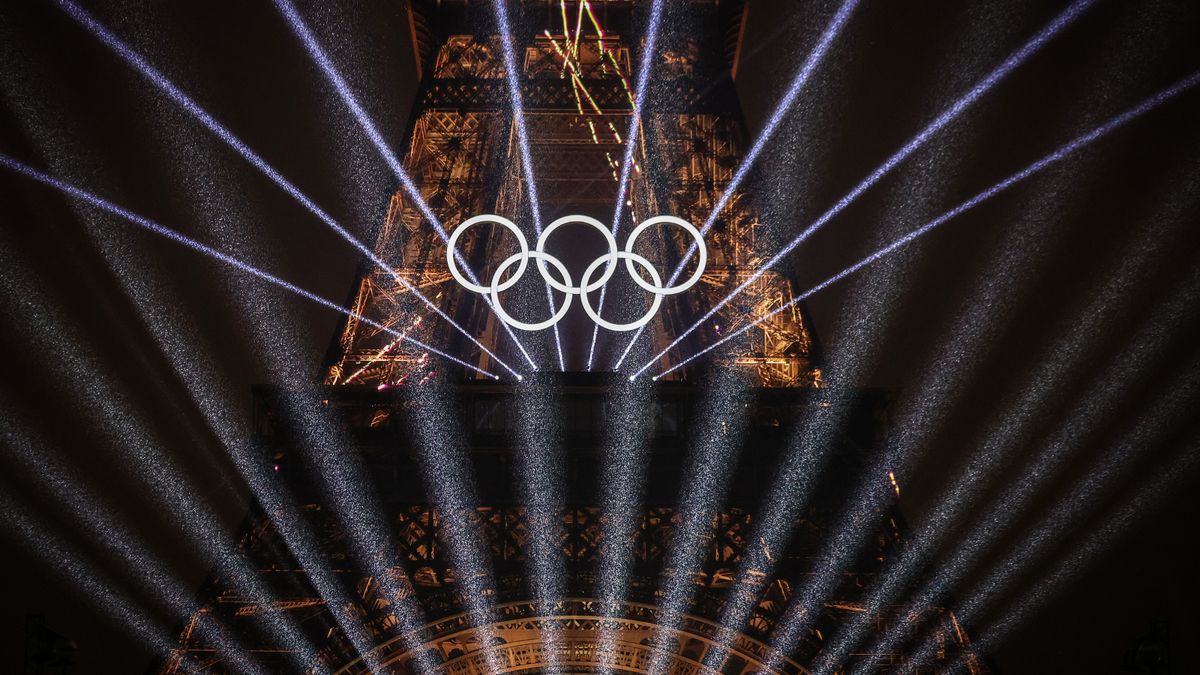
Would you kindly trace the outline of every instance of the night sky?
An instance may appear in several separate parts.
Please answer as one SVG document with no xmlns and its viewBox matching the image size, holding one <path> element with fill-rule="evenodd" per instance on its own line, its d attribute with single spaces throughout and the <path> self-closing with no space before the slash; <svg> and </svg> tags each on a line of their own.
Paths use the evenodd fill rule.
<svg viewBox="0 0 1200 675">
<path fill-rule="evenodd" d="M 1147 419 L 1156 421 L 1123 452 L 1118 480 L 1061 535 L 1052 556 L 1009 595 L 1016 598 L 1116 513 L 1159 468 L 1179 466 L 1153 488 L 1159 498 L 989 656 L 1000 673 L 1116 673 L 1128 647 L 1156 621 L 1170 621 L 1173 673 L 1200 672 L 1200 546 L 1195 538 L 1197 467 L 1180 459 L 1200 451 L 1195 417 L 1200 257 L 1200 92 L 1194 88 L 940 227 L 913 244 L 814 296 L 807 304 L 828 370 L 839 385 L 894 389 L 893 425 L 937 424 L 904 486 L 902 508 L 910 525 L 923 522 L 961 459 L 1005 423 L 1015 401 L 1041 386 L 1045 394 L 1015 463 L 996 472 L 979 500 L 1001 499 L 1066 418 L 1112 400 L 1076 437 L 1062 471 L 1046 476 L 1042 495 L 981 567 L 987 570 L 1118 438 Z M 90 563 L 136 585 L 136 578 L 92 547 L 62 505 L 73 496 L 45 493 L 10 455 L 29 436 L 67 460 L 43 469 L 76 474 L 112 504 L 182 578 L 198 585 L 208 568 L 184 554 L 183 536 L 127 478 L 121 443 L 92 398 L 114 397 L 138 414 L 234 528 L 243 514 L 244 489 L 186 397 L 186 372 L 174 372 L 144 324 L 149 316 L 186 324 L 192 336 L 191 367 L 222 374 L 248 429 L 252 383 L 285 383 L 266 369 L 245 323 L 278 314 L 303 327 L 302 369 L 317 383 L 340 316 L 277 291 L 250 317 L 229 297 L 245 283 L 219 264 L 0 168 L 4 447 L 0 489 L 78 546 Z M 0 5 L 0 151 L 341 303 L 351 296 L 362 261 L 354 250 L 180 110 L 50 2 Z M 790 256 L 786 263 L 797 290 L 808 288 L 1200 68 L 1200 3 L 1101 0 Z M 892 3 L 864 0 L 760 158 L 755 185 L 769 229 L 782 243 L 800 231 L 1067 6 L 1062 1 Z M 395 180 L 270 4 L 113 2 L 84 5 L 353 232 L 367 238 L 385 213 Z M 141 672 L 152 658 L 16 537 L 6 529 L 0 672 L 20 672 L 26 616 L 34 613 L 79 644 L 79 672 Z M 327 7 L 301 2 L 302 11 L 388 141 L 401 148 L 417 86 L 403 5 L 396 0 Z M 751 138 L 757 133 L 837 3 L 750 0 L 736 85 Z M 939 387 L 953 392 L 946 403 L 928 392 Z"/>
</svg>

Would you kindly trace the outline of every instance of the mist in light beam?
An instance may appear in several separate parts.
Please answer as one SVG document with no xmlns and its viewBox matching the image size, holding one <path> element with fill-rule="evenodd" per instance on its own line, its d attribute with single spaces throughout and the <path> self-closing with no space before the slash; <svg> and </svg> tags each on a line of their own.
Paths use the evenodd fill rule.
<svg viewBox="0 0 1200 675">
<path fill-rule="evenodd" d="M 394 528 L 384 511 L 374 482 L 359 456 L 346 450 L 355 446 L 353 437 L 339 430 L 334 411 L 323 403 L 319 391 L 294 385 L 310 375 L 303 353 L 303 327 L 296 317 L 262 310 L 276 305 L 263 286 L 255 286 L 234 294 L 242 304 L 242 311 L 253 319 L 245 324 L 250 342 L 259 346 L 260 358 L 283 384 L 278 389 L 279 420 L 295 433 L 297 456 L 302 460 L 311 479 L 345 533 L 347 546 L 365 574 L 372 578 L 396 623 L 387 633 L 396 633 L 420 671 L 433 672 L 437 667 L 430 654 L 420 649 L 424 642 L 426 618 L 411 581 L 404 569 Z M 367 604 L 344 593 L 337 578 L 330 574 L 324 579 L 316 579 L 326 599 L 345 633 L 368 667 L 379 666 L 375 649 L 379 641 L 350 607 Z M 305 530 L 294 535 L 308 539 L 301 542 L 304 550 L 322 550 Z M 324 576 L 323 556 L 309 561 Z"/>
<path fill-rule="evenodd" d="M 54 0 L 68 15 L 124 60 L 172 100 L 249 162 L 264 175 L 290 195 L 302 206 L 386 273 L 457 331 L 491 357 L 515 377 L 519 374 L 497 356 L 468 331 L 456 322 L 431 300 L 343 227 L 275 169 L 136 52 L 88 13 L 71 0 Z"/>
<path fill-rule="evenodd" d="M 664 349 L 638 371 L 639 375 L 656 360 L 709 320 L 722 308 L 795 250 L 798 246 L 858 198 L 964 111 L 1083 13 L 1096 0 L 1076 0 L 1071 5 L 928 125 L 819 217 L 788 244 L 693 324 L 682 332 Z M 709 219 L 715 220 L 717 210 Z M 681 267 L 672 279 L 681 271 Z"/>
<path fill-rule="evenodd" d="M 0 154 L 0 165 L 59 191 L 69 196 L 86 202 L 104 211 L 121 217 L 136 225 L 252 275 L 302 297 L 356 319 L 417 347 L 493 379 L 500 379 L 497 375 L 490 373 L 440 350 L 312 293 L 179 233 L 75 186 L 71 185 L 22 163 L 6 155 Z"/>
<path fill-rule="evenodd" d="M 1131 109 L 1111 119 L 1104 124 L 1078 137 L 1023 169 L 1011 175 L 885 247 L 880 249 L 794 298 L 766 315 L 758 318 L 656 375 L 657 379 L 678 369 L 769 319 L 805 300 L 816 293 L 920 238 L 932 230 L 1002 192 L 1013 185 L 1068 157 L 1073 153 L 1163 104 L 1200 83 L 1200 72 L 1196 72 Z M 633 375 L 638 377 L 653 365 L 653 360 L 648 362 Z"/>
<path fill-rule="evenodd" d="M 350 88 L 290 0 L 273 0 L 276 7 L 301 42 L 312 59 L 333 86 L 341 99 L 349 109 L 363 131 L 399 181 L 405 192 L 425 218 L 435 233 L 447 244 L 449 239 L 444 225 L 432 210 L 399 159 L 360 104 Z M 501 326 L 511 338 L 531 368 L 537 370 L 537 365 L 507 322 L 499 321 Z M 478 278 L 459 250 L 454 250 L 455 259 L 472 283 L 479 284 Z M 493 307 L 489 297 L 480 296 L 488 306 Z"/>
<path fill-rule="evenodd" d="M 719 216 L 749 172 L 754 162 L 782 123 L 801 92 L 837 37 L 857 5 L 858 0 L 844 0 L 816 44 L 794 76 L 780 101 L 773 110 L 765 126 L 743 159 L 730 182 L 725 186 L 720 198 L 700 228 L 701 236 L 706 235 L 715 224 Z M 687 263 L 699 248 L 693 241 L 666 283 L 667 287 L 673 285 L 683 272 Z M 619 370 L 634 343 L 638 340 L 646 327 L 641 327 L 633 334 L 613 369 Z"/>
</svg>

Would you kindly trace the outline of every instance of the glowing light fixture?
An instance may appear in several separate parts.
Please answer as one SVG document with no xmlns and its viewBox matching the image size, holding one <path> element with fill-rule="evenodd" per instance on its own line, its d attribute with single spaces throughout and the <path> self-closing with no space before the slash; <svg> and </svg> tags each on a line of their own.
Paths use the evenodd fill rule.
<svg viewBox="0 0 1200 675">
<path fill-rule="evenodd" d="M 512 221 L 497 215 L 485 214 L 470 218 L 453 230 L 448 242 L 446 260 L 454 280 L 468 290 L 489 297 L 498 316 L 510 326 L 527 331 L 537 331 L 554 326 L 567 314 L 574 296 L 579 296 L 584 310 L 597 326 L 620 332 L 635 330 L 647 325 L 656 315 L 664 296 L 677 294 L 687 290 L 699 282 L 707 263 L 707 250 L 700 231 L 688 221 L 673 216 L 663 215 L 652 217 L 638 225 L 629 235 L 624 250 L 618 250 L 615 237 L 600 221 L 584 215 L 570 215 L 557 219 L 542 231 L 537 241 L 535 250 L 531 250 L 523 233 Z M 497 223 L 516 236 L 520 251 L 503 260 L 496 269 L 489 286 L 473 283 L 463 276 L 456 263 L 458 238 L 471 227 L 482 223 Z M 637 240 L 648 228 L 661 224 L 681 227 L 693 238 L 698 257 L 695 271 L 684 283 L 666 287 L 652 262 L 633 252 Z M 548 287 L 565 293 L 565 301 L 548 319 L 533 324 L 512 318 L 501 306 L 499 294 L 513 287 L 523 278 L 530 260 L 539 260 L 537 268 Z M 625 260 L 627 270 L 635 284 L 655 296 L 650 309 L 639 319 L 626 323 L 616 323 L 603 319 L 591 304 L 588 296 L 606 285 L 615 274 L 617 260 Z M 573 285 L 569 271 L 560 260 L 545 251 L 547 239 L 560 227 L 571 223 L 582 223 L 594 228 L 604 237 L 609 251 L 592 261 L 584 272 L 578 286 Z M 638 271 L 635 265 L 647 271 L 653 282 L 647 281 Z M 515 264 L 516 270 L 506 281 L 503 276 Z M 602 264 L 605 269 L 595 281 L 591 280 Z M 559 278 L 549 272 L 547 265 L 553 268 Z"/>
</svg>

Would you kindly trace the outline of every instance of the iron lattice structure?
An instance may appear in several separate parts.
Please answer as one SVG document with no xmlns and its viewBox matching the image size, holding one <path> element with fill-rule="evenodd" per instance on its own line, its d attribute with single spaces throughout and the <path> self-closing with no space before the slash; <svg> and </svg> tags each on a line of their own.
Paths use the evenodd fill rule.
<svg viewBox="0 0 1200 675">
<path fill-rule="evenodd" d="M 653 410 L 649 488 L 637 531 L 628 597 L 616 613 L 596 601 L 597 564 L 606 547 L 629 543 L 606 541 L 595 485 L 607 414 L 605 395 L 616 380 L 605 376 L 566 375 L 560 383 L 570 505 L 561 515 L 560 542 L 568 573 L 566 593 L 551 613 L 537 611 L 525 573 L 531 526 L 514 487 L 513 388 L 465 374 L 456 401 L 481 497 L 470 524 L 487 541 L 495 574 L 493 623 L 505 672 L 540 672 L 552 661 L 572 673 L 611 667 L 626 672 L 647 672 L 650 634 L 660 627 L 659 580 L 679 516 L 674 506 L 700 396 L 683 371 L 659 386 Z M 404 289 L 403 278 L 505 360 L 519 364 L 518 351 L 486 304 L 457 286 L 445 266 L 445 246 L 435 227 L 451 228 L 475 214 L 493 212 L 528 223 L 530 207 L 498 38 L 475 18 L 489 9 L 464 1 L 415 3 L 410 14 L 422 80 L 403 162 L 441 224 L 432 224 L 401 190 L 392 196 L 374 250 L 392 269 L 363 272 L 352 309 L 364 316 L 493 371 L 496 364 Z M 517 2 L 520 84 L 541 210 L 547 219 L 569 211 L 611 219 L 633 98 L 629 78 L 641 43 L 641 6 L 635 2 L 564 3 L 562 12 L 575 20 L 556 24 L 560 2 Z M 424 651 L 435 655 L 440 673 L 484 673 L 480 627 L 468 621 L 455 570 L 442 554 L 442 515 L 427 502 L 405 420 L 413 414 L 412 394 L 431 379 L 449 380 L 443 363 L 372 326 L 350 318 L 340 333 L 320 396 L 348 440 L 348 456 L 364 463 L 395 533 L 397 575 L 427 616 Z M 202 608 L 182 630 L 178 649 L 159 672 L 228 672 L 218 652 L 199 638 L 201 622 L 220 621 L 265 662 L 286 673 L 283 647 L 262 636 L 257 624 L 264 613 L 282 613 L 301 626 L 332 673 L 364 673 L 368 670 L 333 616 L 338 611 L 365 625 L 388 672 L 413 673 L 413 652 L 404 650 L 380 582 L 359 570 L 347 545 L 347 534 L 295 460 L 299 440 L 281 412 L 277 391 L 256 391 L 256 439 L 300 504 L 326 563 L 353 599 L 353 607 L 328 607 L 288 549 L 268 512 L 253 511 L 241 531 L 241 549 L 276 594 L 271 598 L 241 598 L 217 571 L 200 592 Z M 645 108 L 624 215 L 626 224 L 668 212 L 702 224 L 725 191 L 744 151 L 746 137 L 728 71 L 741 16 L 740 2 L 689 2 L 695 30 L 654 54 L 657 96 Z M 703 567 L 691 573 L 696 591 L 681 624 L 671 630 L 671 673 L 717 672 L 704 665 L 725 600 L 748 546 L 759 498 L 777 467 L 792 423 L 826 402 L 809 321 L 800 307 L 761 324 L 722 357 L 758 384 L 755 407 L 725 506 L 713 514 Z M 738 633 L 718 672 L 736 675 L 767 671 L 767 643 L 798 587 L 810 577 L 839 503 L 881 439 L 887 396 L 861 392 L 821 487 L 778 560 L 746 626 Z M 853 616 L 868 613 L 877 633 L 899 622 L 935 621 L 942 665 L 965 655 L 972 674 L 985 672 L 965 634 L 942 607 L 867 607 L 861 597 L 881 565 L 904 545 L 902 520 L 894 503 L 874 513 L 870 546 L 839 579 L 836 595 L 778 672 L 803 674 L 828 635 Z M 646 333 L 655 352 L 754 272 L 761 260 L 759 220 L 751 182 L 732 195 L 709 237 L 710 263 L 698 286 L 665 305 Z M 665 362 L 792 301 L 794 290 L 787 278 L 767 273 L 689 340 L 663 357 Z M 484 229 L 463 239 L 462 255 L 477 270 L 509 253 L 499 231 Z M 597 640 L 600 621 L 619 621 L 621 638 L 609 661 L 603 663 Z M 657 239 L 657 260 L 674 267 L 690 241 L 671 235 Z M 881 672 L 899 672 L 906 664 L 904 653 L 881 654 Z M 560 636 L 552 659 L 541 636 L 552 628 Z M 549 345 L 532 341 L 532 351 L 549 363 Z"/>
</svg>

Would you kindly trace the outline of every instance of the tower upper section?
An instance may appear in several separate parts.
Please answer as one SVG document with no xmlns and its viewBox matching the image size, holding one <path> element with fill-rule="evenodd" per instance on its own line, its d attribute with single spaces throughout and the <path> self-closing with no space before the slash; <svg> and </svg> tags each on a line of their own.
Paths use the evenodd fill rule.
<svg viewBox="0 0 1200 675">
<path fill-rule="evenodd" d="M 400 190 L 392 198 L 375 243 L 375 250 L 394 270 L 373 270 L 362 275 L 353 309 L 396 333 L 408 335 L 489 371 L 498 372 L 496 356 L 518 370 L 559 368 L 556 350 L 560 345 L 566 370 L 586 369 L 594 325 L 576 305 L 553 330 L 534 333 L 513 329 L 499 320 L 483 296 L 465 290 L 447 269 L 445 237 L 457 226 L 474 215 L 496 213 L 517 223 L 533 243 L 537 226 L 567 214 L 589 215 L 607 224 L 619 218 L 615 234 L 622 244 L 635 224 L 662 213 L 713 226 L 705 239 L 710 258 L 698 285 L 669 298 L 633 347 L 626 349 L 633 334 L 598 330 L 592 369 L 635 368 L 665 347 L 732 290 L 750 278 L 769 251 L 759 251 L 760 230 L 780 225 L 762 222 L 755 207 L 754 180 L 743 182 L 713 215 L 743 158 L 747 139 L 729 74 L 741 13 L 737 3 L 673 3 L 652 61 L 645 101 L 638 101 L 634 82 L 644 43 L 645 6 L 634 2 L 533 2 L 511 4 L 515 73 L 523 111 L 514 117 L 502 43 L 488 7 L 468 2 L 415 4 L 412 21 L 424 76 L 403 161 L 438 223 L 429 222 L 422 208 Z M 752 371 L 763 386 L 818 386 L 814 341 L 802 305 L 763 321 L 715 356 Z M 340 336 L 339 353 L 326 378 L 332 384 L 399 384 L 436 376 L 448 366 L 435 355 L 403 344 L 394 334 L 350 318 Z M 790 302 L 794 292 L 788 279 L 770 272 L 658 361 L 662 369 Z M 494 226 L 482 226 L 461 237 L 458 250 L 480 279 L 488 279 L 501 261 L 516 250 L 511 235 Z M 639 254 L 657 264 L 664 278 L 684 259 L 692 240 L 685 232 L 668 229 L 639 239 Z M 575 280 L 590 260 L 586 235 L 565 227 L 556 243 Z M 504 305 L 530 321 L 550 316 L 541 286 L 514 290 Z M 605 290 L 619 300 L 608 304 L 604 314 L 640 316 L 654 297 L 631 288 Z M 641 117 L 622 205 L 616 204 L 633 110 Z M 531 167 L 523 167 L 518 127 L 523 125 Z M 416 287 L 444 316 L 413 295 Z M 449 325 L 448 317 L 486 349 Z"/>
</svg>

